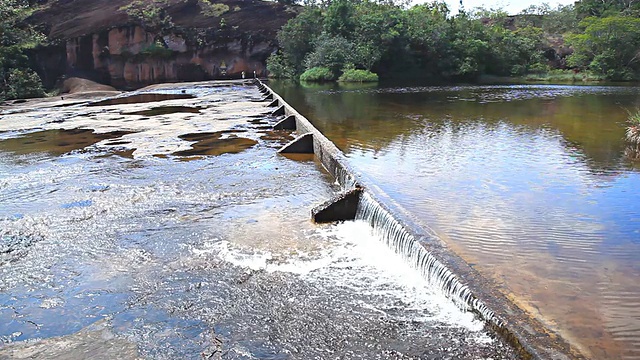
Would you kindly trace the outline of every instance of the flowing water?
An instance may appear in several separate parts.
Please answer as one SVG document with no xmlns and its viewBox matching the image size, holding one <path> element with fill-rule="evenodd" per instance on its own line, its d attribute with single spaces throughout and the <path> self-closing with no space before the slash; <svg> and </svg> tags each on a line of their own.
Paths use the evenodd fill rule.
<svg viewBox="0 0 640 360">
<path fill-rule="evenodd" d="M 635 86 L 581 86 L 517 85 L 465 86 L 307 85 L 273 82 L 272 87 L 344 151 L 353 165 L 369 177 L 422 224 L 433 231 L 469 263 L 492 281 L 518 305 L 559 333 L 586 354 L 594 359 L 640 359 L 640 164 L 626 158 L 624 135 L 627 112 L 640 108 L 640 88 Z"/>
<path fill-rule="evenodd" d="M 129 100 L 111 100 L 87 106 L 85 102 L 50 101 L 0 109 L 0 121 L 0 358 L 247 359 L 369 359 L 514 358 L 515 354 L 483 326 L 472 314 L 459 308 L 384 244 L 364 221 L 318 227 L 309 221 L 309 209 L 334 195 L 339 188 L 311 157 L 292 159 L 275 154 L 277 149 L 292 138 L 289 132 L 269 130 L 275 122 L 256 88 L 243 86 L 218 87 L 206 83 L 168 86 Z M 159 111 L 155 109 L 188 109 L 199 111 Z M 165 94 L 188 94 L 174 98 Z"/>
</svg>

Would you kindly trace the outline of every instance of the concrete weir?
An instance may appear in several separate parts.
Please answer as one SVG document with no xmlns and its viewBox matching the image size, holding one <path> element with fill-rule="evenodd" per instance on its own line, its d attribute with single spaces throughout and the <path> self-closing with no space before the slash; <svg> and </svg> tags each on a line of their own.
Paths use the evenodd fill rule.
<svg viewBox="0 0 640 360">
<path fill-rule="evenodd" d="M 296 130 L 299 136 L 281 149 L 280 153 L 313 153 L 319 161 L 335 178 L 342 188 L 342 192 L 332 199 L 312 210 L 312 216 L 315 222 L 329 222 L 359 219 L 368 222 L 388 246 L 394 250 L 415 268 L 434 286 L 438 288 L 461 308 L 475 312 L 485 323 L 514 347 L 523 359 L 584 359 L 582 355 L 557 334 L 553 332 L 517 306 L 493 284 L 482 276 L 449 248 L 432 230 L 420 225 L 401 207 L 364 174 L 359 173 L 352 168 L 344 154 L 303 116 L 260 80 L 255 83 L 271 102 L 270 106 L 280 106 L 272 115 L 285 117 L 274 128 Z"/>
</svg>

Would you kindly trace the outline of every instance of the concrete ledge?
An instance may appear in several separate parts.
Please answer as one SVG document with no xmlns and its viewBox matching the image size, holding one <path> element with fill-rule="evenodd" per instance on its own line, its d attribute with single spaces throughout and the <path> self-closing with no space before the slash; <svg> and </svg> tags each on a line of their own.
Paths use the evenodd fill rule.
<svg viewBox="0 0 640 360">
<path fill-rule="evenodd" d="M 285 108 L 284 105 L 281 105 L 279 108 L 272 112 L 271 116 L 281 116 L 286 114 Z M 278 100 L 273 100 L 276 101 Z"/>
<path fill-rule="evenodd" d="M 268 107 L 276 107 L 280 106 L 278 99 L 273 100 L 271 103 L 269 103 Z"/>
<path fill-rule="evenodd" d="M 296 121 L 295 116 L 290 115 L 286 117 L 282 120 L 275 124 L 273 127 L 274 130 L 296 130 Z"/>
<path fill-rule="evenodd" d="M 353 220 L 355 219 L 362 190 L 359 187 L 345 192 L 341 193 L 324 203 L 312 209 L 312 219 L 317 223 L 327 223 L 331 222 Z"/>
<path fill-rule="evenodd" d="M 296 138 L 281 148 L 277 153 L 297 153 L 312 154 L 314 153 L 313 138 L 313 133 L 306 133 Z"/>
<path fill-rule="evenodd" d="M 334 176 L 345 192 L 360 188 L 360 198 L 366 197 L 380 206 L 379 212 L 390 220 L 394 231 L 406 232 L 410 246 L 419 246 L 424 255 L 413 263 L 414 267 L 427 266 L 431 271 L 435 266 L 438 274 L 445 273 L 446 277 L 439 279 L 427 278 L 458 305 L 474 312 L 491 328 L 512 345 L 523 359 L 584 359 L 577 349 L 573 348 L 563 339 L 518 307 L 503 294 L 493 282 L 487 280 L 455 253 L 429 228 L 418 224 L 409 213 L 401 207 L 364 174 L 358 172 L 353 169 L 342 152 L 304 117 L 288 104 L 276 93 L 271 91 L 275 100 L 280 102 L 285 116 L 294 116 L 296 123 L 296 131 L 311 140 L 316 158 Z M 265 86 L 258 79 L 257 84 Z"/>
</svg>

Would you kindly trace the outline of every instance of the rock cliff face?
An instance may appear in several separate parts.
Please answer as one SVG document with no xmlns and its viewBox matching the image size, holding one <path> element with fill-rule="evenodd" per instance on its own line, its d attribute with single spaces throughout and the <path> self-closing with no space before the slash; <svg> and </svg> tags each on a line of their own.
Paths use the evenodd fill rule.
<svg viewBox="0 0 640 360">
<path fill-rule="evenodd" d="M 127 0 L 58 0 L 47 4 L 27 20 L 42 27 L 54 45 L 35 50 L 32 56 L 46 85 L 51 86 L 62 77 L 80 76 L 119 88 L 130 89 L 161 82 L 188 81 L 240 77 L 242 72 L 252 77 L 254 72 L 259 76 L 265 75 L 265 60 L 276 48 L 276 33 L 287 20 L 295 15 L 296 9 L 272 2 L 249 0 L 220 1 L 230 9 L 218 17 L 204 15 L 198 0 L 171 0 L 165 3 L 165 11 L 171 18 L 173 25 L 160 29 L 146 28 L 129 17 L 121 8 L 129 4 Z"/>
</svg>

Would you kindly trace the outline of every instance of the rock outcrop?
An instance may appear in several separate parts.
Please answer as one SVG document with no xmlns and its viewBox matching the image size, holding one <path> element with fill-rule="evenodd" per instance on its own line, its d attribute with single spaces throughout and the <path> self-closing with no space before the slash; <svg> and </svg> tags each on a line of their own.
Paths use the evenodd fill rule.
<svg viewBox="0 0 640 360">
<path fill-rule="evenodd" d="M 277 3 L 254 0 L 240 0 L 222 1 L 217 4 L 227 9 L 221 16 L 205 15 L 200 0 L 170 0 L 163 3 L 163 10 L 170 16 L 172 25 L 161 28 L 152 28 L 132 19 L 122 8 L 131 3 L 126 0 L 58 0 L 48 3 L 27 20 L 41 27 L 54 45 L 33 50 L 32 57 L 46 86 L 52 87 L 62 77 L 81 77 L 123 89 L 131 89 L 162 82 L 191 81 L 226 78 L 239 78 L 244 71 L 247 77 L 265 75 L 265 60 L 276 48 L 276 34 L 280 27 L 296 14 L 297 8 Z"/>
</svg>

